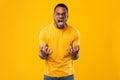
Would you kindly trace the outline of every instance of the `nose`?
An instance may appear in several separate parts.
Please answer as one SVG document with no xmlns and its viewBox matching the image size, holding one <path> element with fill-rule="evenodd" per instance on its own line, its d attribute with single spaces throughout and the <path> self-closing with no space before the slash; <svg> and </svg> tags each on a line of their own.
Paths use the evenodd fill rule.
<svg viewBox="0 0 120 80">
<path fill-rule="evenodd" d="M 59 16 L 60 18 L 64 18 L 64 17 L 61 13 Z"/>
</svg>

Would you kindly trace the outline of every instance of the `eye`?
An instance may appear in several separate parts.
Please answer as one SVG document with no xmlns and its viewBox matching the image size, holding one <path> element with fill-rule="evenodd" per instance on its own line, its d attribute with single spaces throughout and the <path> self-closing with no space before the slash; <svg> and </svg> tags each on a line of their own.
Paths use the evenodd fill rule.
<svg viewBox="0 0 120 80">
<path fill-rule="evenodd" d="M 65 12 L 64 14 L 63 12 L 62 16 L 66 16 Z"/>
<path fill-rule="evenodd" d="M 61 13 L 57 13 L 55 14 L 59 16 L 60 14 Z"/>
<path fill-rule="evenodd" d="M 66 13 L 55 13 L 56 16 L 60 16 L 60 15 L 64 17 L 66 16 Z"/>
</svg>

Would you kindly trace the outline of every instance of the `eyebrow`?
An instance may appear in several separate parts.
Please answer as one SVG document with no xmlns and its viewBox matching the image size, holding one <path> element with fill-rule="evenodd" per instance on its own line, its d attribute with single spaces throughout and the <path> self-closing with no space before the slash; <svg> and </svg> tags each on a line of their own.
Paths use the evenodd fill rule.
<svg viewBox="0 0 120 80">
<path fill-rule="evenodd" d="M 61 12 L 63 13 L 59 12 L 56 11 L 56 13 L 66 14 L 65 13 L 67 12 Z"/>
</svg>

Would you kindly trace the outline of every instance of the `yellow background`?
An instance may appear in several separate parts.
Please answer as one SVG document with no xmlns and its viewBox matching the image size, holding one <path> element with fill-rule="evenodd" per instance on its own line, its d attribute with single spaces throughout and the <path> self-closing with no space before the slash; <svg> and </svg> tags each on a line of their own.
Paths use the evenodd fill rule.
<svg viewBox="0 0 120 80">
<path fill-rule="evenodd" d="M 81 42 L 80 58 L 74 62 L 75 74 L 75 80 L 120 80 L 120 8 L 120 4 L 119 0 L 0 0 L 0 80 L 43 80 L 44 68 L 44 61 L 42 60 L 38 57 L 39 47 L 39 33 L 40 29 L 49 24 L 53 22 L 53 9 L 56 4 L 60 2 L 62 2 L 66 4 L 69 8 L 69 14 L 68 23 L 73 26 L 78 28 L 80 31 L 81 36 L 80 37 L 81 39 L 80 44 Z"/>
</svg>

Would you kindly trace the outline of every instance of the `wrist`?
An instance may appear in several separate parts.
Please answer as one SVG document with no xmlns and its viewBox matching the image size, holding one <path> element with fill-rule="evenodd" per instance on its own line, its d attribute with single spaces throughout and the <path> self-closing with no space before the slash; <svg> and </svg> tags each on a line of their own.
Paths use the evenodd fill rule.
<svg viewBox="0 0 120 80">
<path fill-rule="evenodd" d="M 74 60 L 78 59 L 79 58 L 79 54 L 77 53 L 74 54 L 74 53 L 71 55 L 71 59 Z"/>
<path fill-rule="evenodd" d="M 48 57 L 48 55 L 44 53 L 40 53 L 40 57 L 43 59 L 47 59 Z"/>
</svg>

